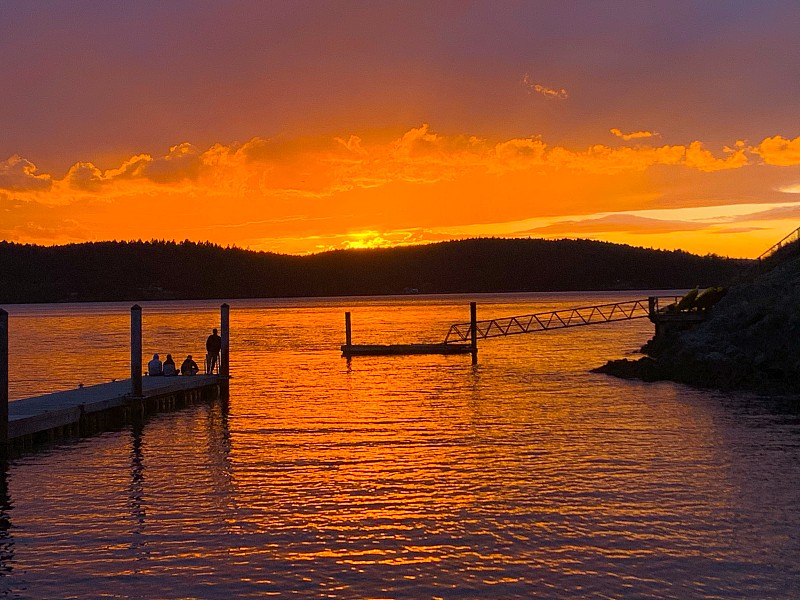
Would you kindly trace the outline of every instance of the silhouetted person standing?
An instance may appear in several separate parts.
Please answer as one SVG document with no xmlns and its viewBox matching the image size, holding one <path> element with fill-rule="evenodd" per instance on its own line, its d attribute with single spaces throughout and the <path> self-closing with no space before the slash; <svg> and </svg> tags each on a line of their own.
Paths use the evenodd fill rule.
<svg viewBox="0 0 800 600">
<path fill-rule="evenodd" d="M 216 328 L 214 328 L 211 335 L 207 338 L 206 345 L 207 352 L 206 363 L 206 373 L 213 373 L 215 365 L 217 364 L 218 359 L 221 348 L 221 338 L 218 334 Z"/>
</svg>

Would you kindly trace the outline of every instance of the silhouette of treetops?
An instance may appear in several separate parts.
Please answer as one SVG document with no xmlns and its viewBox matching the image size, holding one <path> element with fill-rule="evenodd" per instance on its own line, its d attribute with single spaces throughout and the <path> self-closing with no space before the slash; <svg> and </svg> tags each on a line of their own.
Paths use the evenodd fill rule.
<svg viewBox="0 0 800 600">
<path fill-rule="evenodd" d="M 682 251 L 663 251 L 588 240 L 559 240 L 480 238 L 418 246 L 364 250 L 340 250 L 305 256 L 293 256 L 185 241 L 116 241 L 73 244 L 52 247 L 0 242 L 0 303 L 87 301 L 129 301 L 166 299 L 244 298 L 399 294 L 411 289 L 424 293 L 461 293 L 649 289 L 681 289 L 726 284 L 753 262 L 710 255 L 698 256 Z"/>
</svg>

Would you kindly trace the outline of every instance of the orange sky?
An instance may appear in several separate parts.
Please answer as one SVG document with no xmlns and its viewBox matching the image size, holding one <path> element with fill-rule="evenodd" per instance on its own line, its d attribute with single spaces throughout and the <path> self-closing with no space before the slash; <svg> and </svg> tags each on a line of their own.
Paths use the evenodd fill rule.
<svg viewBox="0 0 800 600">
<path fill-rule="evenodd" d="M 609 8 L 581 2 L 563 4 L 458 2 L 426 3 L 194 3 L 110 7 L 90 2 L 5 6 L 7 26 L 0 49 L 9 58 L 11 99 L 0 120 L 0 238 L 43 245 L 115 239 L 186 239 L 287 253 L 305 253 L 337 248 L 406 244 L 479 236 L 581 237 L 652 247 L 753 258 L 800 225 L 800 131 L 797 119 L 798 60 L 783 50 L 799 21 L 784 2 L 765 3 L 757 14 L 731 4 L 680 3 L 676 14 L 665 5 L 621 2 Z M 761 39 L 746 55 L 731 57 L 731 51 Z"/>
</svg>

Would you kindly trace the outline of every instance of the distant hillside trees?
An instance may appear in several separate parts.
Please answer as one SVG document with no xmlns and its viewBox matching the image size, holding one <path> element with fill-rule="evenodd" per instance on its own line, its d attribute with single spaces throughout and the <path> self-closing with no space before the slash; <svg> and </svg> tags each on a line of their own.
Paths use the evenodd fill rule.
<svg viewBox="0 0 800 600">
<path fill-rule="evenodd" d="M 694 255 L 681 251 L 662 251 L 584 240 L 496 239 L 483 238 L 387 249 L 334 251 L 307 256 L 294 256 L 221 247 L 208 243 L 154 241 L 85 243 L 51 247 L 0 242 L 0 303 L 271 297 L 365 295 L 397 294 L 411 288 L 423 293 L 461 293 L 629 289 L 665 289 L 724 284 L 743 271 L 751 261 Z"/>
</svg>

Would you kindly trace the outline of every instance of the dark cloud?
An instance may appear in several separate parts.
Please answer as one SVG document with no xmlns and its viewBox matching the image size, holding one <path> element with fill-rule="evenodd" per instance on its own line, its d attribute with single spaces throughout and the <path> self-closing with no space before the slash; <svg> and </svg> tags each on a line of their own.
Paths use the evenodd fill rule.
<svg viewBox="0 0 800 600">
<path fill-rule="evenodd" d="M 157 183 L 172 183 L 184 180 L 192 180 L 197 178 L 202 168 L 201 151 L 187 142 L 173 147 L 167 155 L 147 163 L 142 170 L 143 176 Z"/>
<path fill-rule="evenodd" d="M 35 165 L 29 161 L 17 155 L 13 155 L 4 162 L 0 163 L 0 189 L 12 191 L 22 191 L 45 190 L 49 189 L 52 185 L 52 181 L 49 175 L 44 175 L 36 174 L 37 169 Z"/>
<path fill-rule="evenodd" d="M 96 192 L 102 188 L 103 180 L 103 176 L 100 170 L 91 163 L 78 163 L 71 168 L 67 174 L 66 179 L 71 188 L 85 191 Z"/>
</svg>

